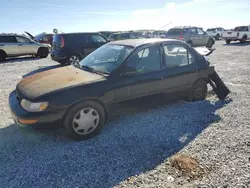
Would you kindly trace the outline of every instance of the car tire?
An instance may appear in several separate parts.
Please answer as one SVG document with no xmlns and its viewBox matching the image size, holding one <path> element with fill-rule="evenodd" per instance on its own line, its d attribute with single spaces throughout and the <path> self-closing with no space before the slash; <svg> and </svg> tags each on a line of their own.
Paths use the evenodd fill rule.
<svg viewBox="0 0 250 188">
<path fill-rule="evenodd" d="M 209 39 L 206 46 L 208 48 L 212 48 L 213 44 L 214 46 L 214 41 L 211 39 Z"/>
<path fill-rule="evenodd" d="M 44 47 L 40 47 L 38 50 L 37 55 L 35 56 L 42 58 L 46 58 L 47 57 L 49 53 L 49 49 Z"/>
<path fill-rule="evenodd" d="M 215 38 L 217 40 L 221 39 L 220 38 L 220 35 L 218 33 Z"/>
<path fill-rule="evenodd" d="M 4 61 L 5 60 L 7 56 L 5 52 L 1 50 L 0 53 L 0 61 Z"/>
<path fill-rule="evenodd" d="M 231 40 L 226 40 L 226 44 L 230 44 Z"/>
<path fill-rule="evenodd" d="M 205 100 L 207 95 L 208 87 L 207 88 L 207 83 L 204 79 L 200 79 L 196 81 L 192 86 L 189 92 L 189 101 L 191 102 Z"/>
<path fill-rule="evenodd" d="M 190 47 L 193 47 L 193 43 L 190 39 L 187 43 Z"/>
<path fill-rule="evenodd" d="M 67 60 L 67 65 L 70 65 L 79 64 L 79 63 L 81 60 L 81 56 L 78 54 L 73 54 L 69 56 Z"/>
<path fill-rule="evenodd" d="M 243 37 L 240 41 L 240 43 L 245 43 L 247 39 L 247 36 L 243 36 Z"/>
<path fill-rule="evenodd" d="M 63 126 L 64 134 L 68 137 L 74 140 L 86 140 L 94 137 L 99 134 L 103 127 L 105 122 L 106 118 L 105 110 L 103 106 L 97 102 L 89 100 L 86 100 L 75 105 L 68 110 L 67 111 L 64 117 L 62 122 Z"/>
</svg>

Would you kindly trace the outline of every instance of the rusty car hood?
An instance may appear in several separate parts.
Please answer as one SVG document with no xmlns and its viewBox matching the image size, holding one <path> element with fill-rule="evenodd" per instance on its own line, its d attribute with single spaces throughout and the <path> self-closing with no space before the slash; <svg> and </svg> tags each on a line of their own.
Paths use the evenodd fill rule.
<svg viewBox="0 0 250 188">
<path fill-rule="evenodd" d="M 68 66 L 66 67 L 58 68 L 38 73 L 27 77 L 21 80 L 18 84 L 16 90 L 17 88 L 17 93 L 32 100 L 42 95 L 58 90 L 65 88 L 70 87 L 81 84 L 85 84 L 87 83 L 96 81 L 100 79 L 105 79 L 105 77 L 100 75 L 88 72 L 77 68 L 72 66 Z"/>
</svg>

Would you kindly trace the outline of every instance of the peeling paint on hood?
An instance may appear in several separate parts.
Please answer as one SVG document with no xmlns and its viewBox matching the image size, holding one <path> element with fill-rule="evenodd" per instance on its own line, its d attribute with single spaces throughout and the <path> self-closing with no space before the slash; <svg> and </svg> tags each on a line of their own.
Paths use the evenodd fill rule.
<svg viewBox="0 0 250 188">
<path fill-rule="evenodd" d="M 48 93 L 51 92 L 65 88 L 81 84 L 87 84 L 85 83 L 96 81 L 100 79 L 105 79 L 103 76 L 91 73 L 77 68 L 72 66 L 68 66 L 66 67 L 58 68 L 46 71 L 29 76 L 23 79 L 18 83 L 17 88 L 17 92 L 21 94 L 21 95 L 31 99 L 31 100 Z"/>
</svg>

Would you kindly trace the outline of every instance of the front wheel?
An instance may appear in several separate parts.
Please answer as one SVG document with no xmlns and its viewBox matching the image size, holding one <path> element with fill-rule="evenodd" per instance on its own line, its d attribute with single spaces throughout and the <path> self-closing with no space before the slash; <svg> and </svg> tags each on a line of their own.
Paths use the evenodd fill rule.
<svg viewBox="0 0 250 188">
<path fill-rule="evenodd" d="M 207 93 L 208 90 L 206 81 L 202 79 L 198 80 L 193 84 L 193 85 L 189 92 L 189 101 L 194 102 L 192 101 L 196 101 L 205 100 L 206 99 Z"/>
<path fill-rule="evenodd" d="M 75 140 L 84 140 L 92 138 L 97 135 L 98 135 L 102 128 L 103 128 L 105 121 L 105 111 L 103 107 L 99 103 L 92 101 L 85 101 L 80 103 L 79 103 L 70 108 L 63 119 L 63 128 L 66 135 L 67 136 Z"/>
<path fill-rule="evenodd" d="M 0 61 L 4 61 L 6 58 L 6 53 L 4 51 L 0 51 Z"/>
</svg>

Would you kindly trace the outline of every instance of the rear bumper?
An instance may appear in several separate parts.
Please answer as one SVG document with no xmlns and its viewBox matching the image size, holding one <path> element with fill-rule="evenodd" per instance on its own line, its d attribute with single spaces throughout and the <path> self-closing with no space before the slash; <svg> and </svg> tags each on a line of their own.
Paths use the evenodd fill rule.
<svg viewBox="0 0 250 188">
<path fill-rule="evenodd" d="M 9 98 L 9 105 L 12 116 L 12 117 L 17 125 L 18 124 L 21 127 L 40 127 L 46 125 L 54 124 L 59 123 L 62 117 L 63 113 L 63 111 L 36 112 L 29 112 L 23 109 L 20 104 L 19 100 L 17 98 L 16 91 L 14 91 L 10 93 Z M 27 123 L 29 124 L 22 123 L 20 122 L 31 121 L 33 120 L 38 120 L 34 123 Z"/>
<path fill-rule="evenodd" d="M 58 54 L 51 52 L 51 59 L 57 62 L 62 63 L 66 62 L 67 58 L 67 56 L 60 54 Z"/>
<path fill-rule="evenodd" d="M 236 37 L 221 37 L 225 40 L 240 40 Z"/>
</svg>

